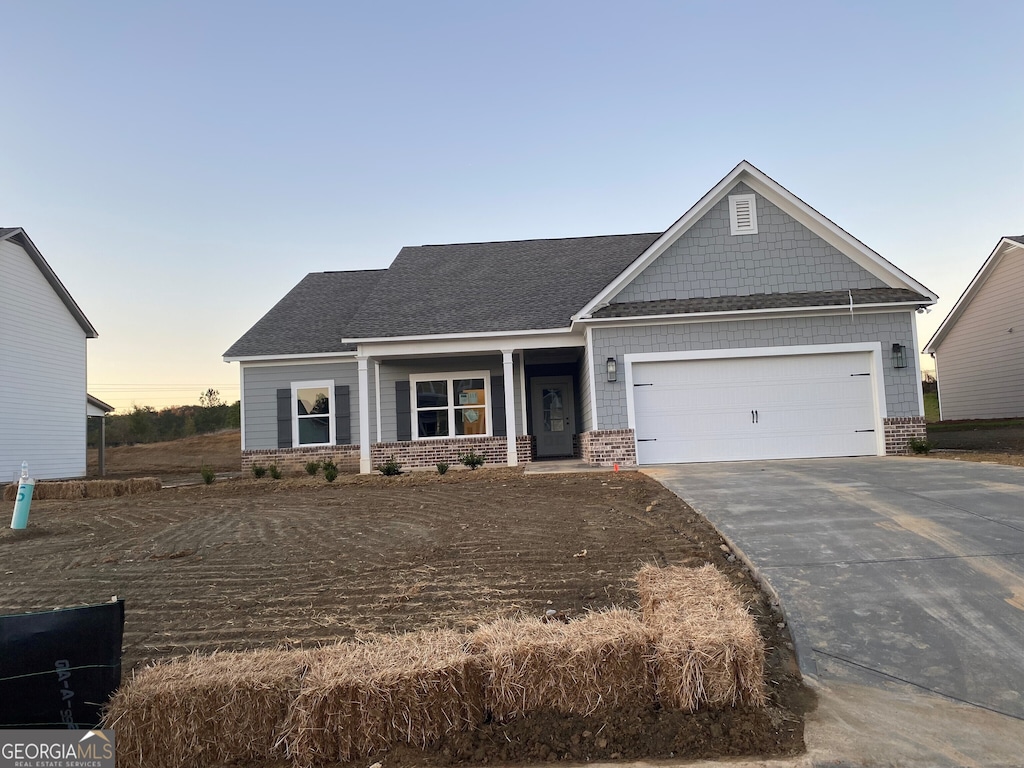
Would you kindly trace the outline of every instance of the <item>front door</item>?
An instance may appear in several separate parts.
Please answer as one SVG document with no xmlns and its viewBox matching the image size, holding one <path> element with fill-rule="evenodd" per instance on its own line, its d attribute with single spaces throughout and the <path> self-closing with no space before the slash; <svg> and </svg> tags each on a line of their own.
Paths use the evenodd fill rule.
<svg viewBox="0 0 1024 768">
<path fill-rule="evenodd" d="M 535 378 L 531 380 L 532 412 L 534 433 L 538 458 L 573 455 L 573 438 L 575 431 L 573 385 L 572 376 Z"/>
</svg>

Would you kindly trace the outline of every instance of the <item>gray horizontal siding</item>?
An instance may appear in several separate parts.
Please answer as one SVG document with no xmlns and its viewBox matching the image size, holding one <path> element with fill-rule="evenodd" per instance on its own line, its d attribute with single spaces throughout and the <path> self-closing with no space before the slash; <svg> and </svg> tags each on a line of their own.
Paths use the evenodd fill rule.
<svg viewBox="0 0 1024 768">
<path fill-rule="evenodd" d="M 607 357 L 615 355 L 621 363 L 624 353 L 672 352 L 868 342 L 881 342 L 882 361 L 888 417 L 919 416 L 917 371 L 913 357 L 913 316 L 912 311 L 848 316 L 805 317 L 666 325 L 635 326 L 615 328 L 595 328 L 593 334 L 596 397 L 599 430 L 628 428 L 625 381 L 624 375 L 620 375 L 617 382 L 609 383 L 600 368 Z M 889 351 L 895 342 L 907 346 L 907 368 L 893 369 Z"/>
<path fill-rule="evenodd" d="M 383 443 L 397 440 L 396 404 L 395 399 L 395 382 L 399 380 L 407 380 L 411 374 L 485 370 L 489 371 L 492 376 L 503 376 L 502 358 L 499 354 L 492 356 L 441 358 L 434 358 L 427 360 L 382 361 L 380 366 L 381 388 L 381 418 Z M 521 409 L 519 355 L 513 355 L 514 369 L 516 428 L 517 434 L 524 434 Z"/>
<path fill-rule="evenodd" d="M 614 302 L 650 301 L 773 293 L 824 291 L 887 287 L 884 283 L 764 198 L 756 195 L 758 234 L 731 236 L 728 195 L 710 210 L 614 298 Z M 753 191 L 739 183 L 730 194 L 749 194 Z"/>
<path fill-rule="evenodd" d="M 245 444 L 246 450 L 277 449 L 277 416 L 276 393 L 279 388 L 291 388 L 293 382 L 319 380 L 333 380 L 336 385 L 349 385 L 352 442 L 358 442 L 359 428 L 359 399 L 357 362 L 308 363 L 273 366 L 243 366 L 243 389 Z M 369 371 L 370 391 L 370 411 L 371 431 L 374 427 L 373 374 L 372 364 Z"/>
<path fill-rule="evenodd" d="M 1024 303 L 1021 299 L 1024 286 L 1024 256 L 1010 253 L 1001 261 L 957 320 L 936 351 L 936 357 L 942 419 L 968 419 L 1024 416 Z"/>
</svg>

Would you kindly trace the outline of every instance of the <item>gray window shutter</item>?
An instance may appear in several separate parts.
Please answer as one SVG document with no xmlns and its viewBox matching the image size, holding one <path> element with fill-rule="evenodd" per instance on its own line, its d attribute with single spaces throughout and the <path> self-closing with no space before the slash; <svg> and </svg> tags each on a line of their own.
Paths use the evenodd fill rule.
<svg viewBox="0 0 1024 768">
<path fill-rule="evenodd" d="M 277 427 L 278 435 L 277 448 L 293 448 L 291 410 L 292 406 L 291 389 L 277 389 Z"/>
<path fill-rule="evenodd" d="M 490 389 L 492 424 L 492 435 L 502 437 L 507 436 L 506 421 L 506 416 L 504 388 L 504 376 L 492 376 Z"/>
<path fill-rule="evenodd" d="M 395 381 L 396 403 L 397 432 L 396 436 L 398 441 L 407 441 L 411 440 L 411 415 L 410 392 L 410 382 L 406 380 Z"/>
<path fill-rule="evenodd" d="M 345 385 L 337 385 L 335 389 L 336 429 L 336 445 L 352 445 L 351 432 L 351 421 L 350 398 L 349 386 Z"/>
</svg>

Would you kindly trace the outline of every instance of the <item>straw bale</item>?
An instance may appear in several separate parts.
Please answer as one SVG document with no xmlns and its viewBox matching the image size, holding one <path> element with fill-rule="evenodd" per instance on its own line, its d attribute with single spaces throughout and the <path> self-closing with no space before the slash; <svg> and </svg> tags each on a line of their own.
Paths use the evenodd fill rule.
<svg viewBox="0 0 1024 768">
<path fill-rule="evenodd" d="M 85 482 L 79 481 L 67 481 L 65 482 L 59 482 L 37 483 L 33 492 L 33 499 L 42 500 L 67 500 L 80 499 L 85 496 Z"/>
<path fill-rule="evenodd" d="M 644 622 L 658 633 L 655 649 L 655 677 L 659 699 L 664 707 L 693 711 L 703 706 L 722 708 L 739 704 L 761 706 L 766 703 L 764 676 L 765 651 L 763 641 L 755 623 L 726 577 L 710 564 L 697 568 L 644 566 L 636 576 Z"/>
<path fill-rule="evenodd" d="M 129 495 L 135 494 L 152 492 L 161 490 L 162 484 L 158 477 L 144 477 L 142 478 L 131 478 L 125 481 L 125 493 Z"/>
<path fill-rule="evenodd" d="M 84 496 L 87 498 L 109 498 L 124 495 L 125 491 L 125 485 L 122 481 L 112 480 L 91 480 L 84 483 Z"/>
<path fill-rule="evenodd" d="M 503 721 L 537 710 L 550 709 L 569 714 L 589 715 L 601 709 L 651 707 L 655 700 L 654 680 L 649 662 L 652 650 L 653 634 L 634 613 L 620 608 L 614 608 L 568 623 L 545 623 L 537 619 L 504 619 L 482 626 L 470 636 L 469 648 L 484 657 L 487 676 L 486 703 L 494 718 Z"/>
<path fill-rule="evenodd" d="M 306 653 L 299 651 L 262 650 L 246 652 L 216 653 L 208 656 L 194 655 L 145 668 L 116 692 L 107 706 L 103 727 L 117 730 L 117 765 L 129 768 L 175 768 L 186 765 L 214 765 L 282 759 L 284 754 L 280 739 L 290 703 L 298 693 L 301 676 L 308 660 Z"/>
<path fill-rule="evenodd" d="M 449 630 L 434 630 L 395 636 L 382 636 L 363 643 L 344 643 L 311 652 L 312 659 L 286 723 L 287 752 L 297 766 L 308 766 L 322 762 L 350 761 L 403 742 L 424 749 L 445 734 L 474 728 L 483 722 L 483 679 L 478 659 L 464 652 L 465 636 Z"/>
</svg>

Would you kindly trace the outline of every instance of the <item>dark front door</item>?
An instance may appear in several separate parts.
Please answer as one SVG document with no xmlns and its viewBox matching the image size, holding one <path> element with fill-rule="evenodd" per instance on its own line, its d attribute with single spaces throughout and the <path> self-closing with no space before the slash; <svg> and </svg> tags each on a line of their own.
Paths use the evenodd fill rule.
<svg viewBox="0 0 1024 768">
<path fill-rule="evenodd" d="M 573 381 L 571 376 L 558 376 L 531 379 L 532 413 L 534 434 L 538 458 L 573 455 L 573 437 L 576 431 L 574 414 Z"/>
</svg>

